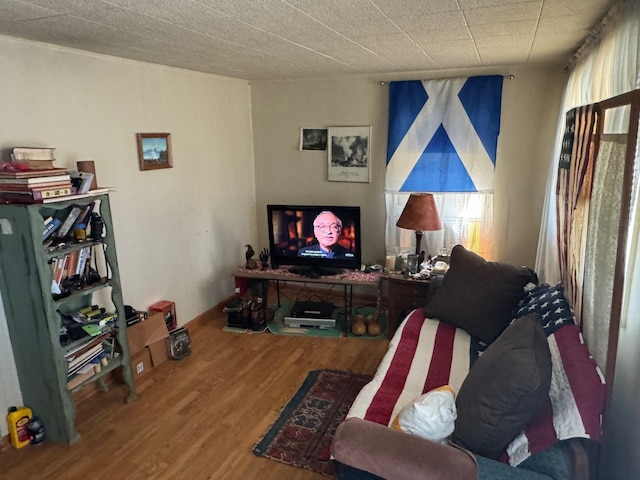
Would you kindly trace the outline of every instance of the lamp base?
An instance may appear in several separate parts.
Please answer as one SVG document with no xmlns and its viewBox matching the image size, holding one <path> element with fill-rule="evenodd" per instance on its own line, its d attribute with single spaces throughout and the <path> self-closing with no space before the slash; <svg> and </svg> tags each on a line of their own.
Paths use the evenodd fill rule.
<svg viewBox="0 0 640 480">
<path fill-rule="evenodd" d="M 415 252 L 418 256 L 421 252 L 421 243 L 423 235 L 423 232 L 419 230 L 417 230 L 415 231 L 416 239 L 416 248 Z"/>
</svg>

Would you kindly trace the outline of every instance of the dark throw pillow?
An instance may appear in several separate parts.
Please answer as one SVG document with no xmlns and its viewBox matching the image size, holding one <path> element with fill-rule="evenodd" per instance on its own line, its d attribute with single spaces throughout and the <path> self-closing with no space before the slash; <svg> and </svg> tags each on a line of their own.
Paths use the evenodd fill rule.
<svg viewBox="0 0 640 480">
<path fill-rule="evenodd" d="M 551 356 L 546 336 L 536 314 L 516 319 L 485 352 L 476 361 L 462 384 L 456 400 L 457 414 L 453 436 L 453 441 L 477 454 L 493 459 L 498 459 L 512 440 L 516 437 L 547 403 L 552 371 Z"/>
<path fill-rule="evenodd" d="M 440 287 L 424 309 L 425 317 L 436 318 L 466 331 L 471 335 L 486 343 L 490 343 L 498 337 L 512 319 L 512 311 L 524 293 L 524 286 L 529 282 L 537 283 L 537 277 L 531 269 L 500 262 L 488 262 L 474 252 L 467 250 L 462 245 L 456 245 L 451 252 L 450 267 L 444 278 Z"/>
</svg>

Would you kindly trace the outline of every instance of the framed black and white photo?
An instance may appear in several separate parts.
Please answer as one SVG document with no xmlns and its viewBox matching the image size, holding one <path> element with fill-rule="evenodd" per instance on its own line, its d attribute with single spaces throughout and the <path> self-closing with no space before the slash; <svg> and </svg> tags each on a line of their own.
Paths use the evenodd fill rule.
<svg viewBox="0 0 640 480">
<path fill-rule="evenodd" d="M 173 168 L 173 163 L 171 145 L 171 133 L 137 133 L 138 151 L 140 170 L 150 170 L 166 168 Z"/>
<path fill-rule="evenodd" d="M 354 127 L 329 127 L 328 132 L 328 181 L 359 182 L 370 183 L 370 150 L 371 126 L 356 126 Z"/>
<path fill-rule="evenodd" d="M 312 150 L 321 151 L 326 150 L 327 144 L 327 129 L 314 129 L 300 128 L 300 150 Z"/>
</svg>

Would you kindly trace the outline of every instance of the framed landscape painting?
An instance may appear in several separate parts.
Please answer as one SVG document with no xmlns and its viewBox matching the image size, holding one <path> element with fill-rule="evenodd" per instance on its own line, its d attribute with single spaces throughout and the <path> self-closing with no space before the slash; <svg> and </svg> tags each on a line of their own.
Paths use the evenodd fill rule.
<svg viewBox="0 0 640 480">
<path fill-rule="evenodd" d="M 150 170 L 166 168 L 173 168 L 171 145 L 171 133 L 137 133 L 138 150 L 140 170 Z"/>
<path fill-rule="evenodd" d="M 328 132 L 328 181 L 361 182 L 370 183 L 370 148 L 371 126 L 357 126 L 355 127 L 329 127 Z"/>
</svg>

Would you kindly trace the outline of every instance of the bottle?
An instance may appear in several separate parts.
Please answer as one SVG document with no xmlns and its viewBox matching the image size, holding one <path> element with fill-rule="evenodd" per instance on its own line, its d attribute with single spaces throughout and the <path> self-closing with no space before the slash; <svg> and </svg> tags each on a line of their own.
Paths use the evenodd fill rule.
<svg viewBox="0 0 640 480">
<path fill-rule="evenodd" d="M 10 442 L 14 448 L 22 448 L 30 443 L 30 437 L 27 426 L 32 416 L 32 412 L 30 408 L 26 407 L 17 407 L 13 406 L 9 408 L 9 412 L 7 416 L 7 420 L 9 429 Z"/>
<path fill-rule="evenodd" d="M 27 425 L 27 429 L 29 434 L 31 445 L 38 445 L 42 443 L 45 439 L 45 431 L 43 423 L 38 416 L 33 416 Z"/>
</svg>

